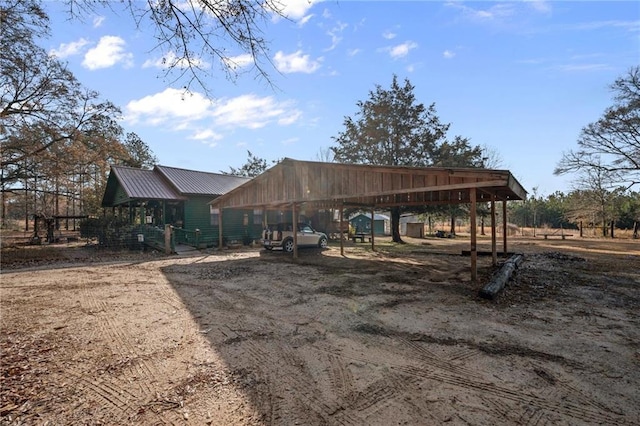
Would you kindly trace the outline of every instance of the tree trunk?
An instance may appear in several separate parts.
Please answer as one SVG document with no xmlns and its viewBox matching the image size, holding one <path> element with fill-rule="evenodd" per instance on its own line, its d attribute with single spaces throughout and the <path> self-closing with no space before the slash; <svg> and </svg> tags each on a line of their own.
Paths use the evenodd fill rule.
<svg viewBox="0 0 640 426">
<path fill-rule="evenodd" d="M 450 231 L 451 235 L 456 235 L 455 226 L 456 220 L 456 216 L 452 212 L 450 220 Z"/>
<path fill-rule="evenodd" d="M 401 238 L 399 229 L 400 221 L 399 223 L 400 217 L 400 207 L 391 207 L 391 221 L 392 241 L 398 243 L 405 243 Z"/>
<path fill-rule="evenodd" d="M 615 221 L 612 220 L 611 223 L 610 228 L 610 232 L 612 240 L 614 237 L 615 239 L 614 233 Z"/>
</svg>

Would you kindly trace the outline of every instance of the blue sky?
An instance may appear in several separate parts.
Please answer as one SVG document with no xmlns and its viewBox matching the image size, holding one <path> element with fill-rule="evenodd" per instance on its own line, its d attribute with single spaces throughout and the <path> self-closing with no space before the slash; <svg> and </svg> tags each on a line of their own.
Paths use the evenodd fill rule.
<svg viewBox="0 0 640 426">
<path fill-rule="evenodd" d="M 210 99 L 196 86 L 186 97 L 181 89 L 185 82 L 165 78 L 152 31 L 139 31 L 125 12 L 98 10 L 83 21 L 67 21 L 63 2 L 45 2 L 52 19 L 52 36 L 44 46 L 66 63 L 82 83 L 118 105 L 124 111 L 121 123 L 127 132 L 135 132 L 151 147 L 162 165 L 215 172 L 244 165 L 248 151 L 269 161 L 285 157 L 303 160 L 319 160 L 320 150 L 327 150 L 343 127 L 344 116 L 356 116 L 358 100 L 366 100 L 376 84 L 388 89 L 394 74 L 413 83 L 417 100 L 426 105 L 434 103 L 441 121 L 451 123 L 448 137 L 463 136 L 498 153 L 502 164 L 497 168 L 509 169 L 529 192 L 536 186 L 540 195 L 572 190 L 572 176 L 555 177 L 552 171 L 564 152 L 575 147 L 581 128 L 599 118 L 612 101 L 609 85 L 640 62 L 640 3 L 632 1 L 522 1 L 518 2 L 436 1 L 282 1 L 291 20 L 273 19 L 262 27 L 275 68 L 266 67 L 275 88 L 251 74 L 241 74 L 235 82 L 227 80 L 217 64 L 211 64 Z"/>
</svg>

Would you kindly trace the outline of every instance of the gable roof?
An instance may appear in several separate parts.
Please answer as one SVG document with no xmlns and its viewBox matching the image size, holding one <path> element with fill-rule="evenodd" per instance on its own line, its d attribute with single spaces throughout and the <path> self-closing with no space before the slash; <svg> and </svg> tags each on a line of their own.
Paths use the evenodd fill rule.
<svg viewBox="0 0 640 426">
<path fill-rule="evenodd" d="M 526 191 L 508 170 L 498 170 L 473 168 L 420 167 L 349 164 L 301 161 L 287 158 L 255 178 L 210 202 L 213 206 L 224 208 L 253 208 L 260 207 L 278 209 L 297 204 L 311 205 L 320 208 L 344 206 L 358 206 L 379 207 L 469 203 L 471 189 L 477 190 L 479 201 L 488 200 L 493 196 L 497 200 L 522 200 L 526 198 Z"/>
<path fill-rule="evenodd" d="M 238 176 L 183 169 L 158 165 L 153 169 L 161 174 L 181 195 L 205 195 L 216 196 L 224 194 L 252 179 Z"/>
<path fill-rule="evenodd" d="M 120 204 L 121 200 L 117 200 L 118 195 L 118 187 L 122 188 L 127 200 L 137 199 L 158 200 L 181 200 L 186 198 L 178 193 L 175 189 L 158 174 L 151 170 L 147 170 L 129 167 L 112 165 L 102 201 L 102 207 L 108 207 Z"/>
<path fill-rule="evenodd" d="M 157 165 L 153 170 L 147 170 L 123 166 L 112 165 L 102 202 L 102 207 L 110 207 L 126 201 L 137 199 L 148 200 L 167 200 L 171 201 L 186 200 L 189 195 L 204 195 L 213 198 L 223 194 L 248 181 L 250 178 L 189 170 Z M 118 194 L 118 188 L 121 188 L 124 194 Z"/>
</svg>

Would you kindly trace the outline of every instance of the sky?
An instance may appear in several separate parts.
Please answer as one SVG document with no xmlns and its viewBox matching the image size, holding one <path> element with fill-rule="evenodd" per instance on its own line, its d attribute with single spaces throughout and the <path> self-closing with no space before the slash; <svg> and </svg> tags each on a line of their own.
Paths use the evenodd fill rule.
<svg viewBox="0 0 640 426">
<path fill-rule="evenodd" d="M 248 151 L 270 162 L 287 157 L 299 160 L 320 161 L 344 127 L 344 117 L 357 118 L 357 101 L 365 101 L 378 85 L 388 90 L 394 74 L 411 82 L 418 103 L 434 105 L 441 122 L 450 123 L 448 138 L 460 135 L 498 155 L 497 169 L 509 169 L 529 193 L 541 196 L 573 190 L 575 175 L 555 176 L 553 171 L 565 151 L 575 149 L 582 127 L 597 120 L 613 102 L 610 84 L 640 63 L 640 3 L 632 1 L 522 1 L 514 2 L 444 1 L 329 1 L 283 0 L 288 19 L 274 17 L 261 25 L 271 63 L 262 63 L 272 84 L 258 78 L 241 51 L 228 50 L 241 72 L 236 80 L 228 80 L 218 64 L 203 59 L 209 93 L 196 86 L 184 93 L 185 80 L 174 81 L 177 75 L 165 76 L 162 54 L 150 26 L 137 26 L 125 11 L 97 9 L 80 20 L 69 20 L 64 1 L 51 1 L 44 4 L 51 18 L 52 36 L 44 41 L 46 49 L 65 63 L 82 83 L 122 109 L 120 123 L 127 132 L 136 132 L 151 149 L 162 165 L 217 173 L 245 165 Z"/>
</svg>

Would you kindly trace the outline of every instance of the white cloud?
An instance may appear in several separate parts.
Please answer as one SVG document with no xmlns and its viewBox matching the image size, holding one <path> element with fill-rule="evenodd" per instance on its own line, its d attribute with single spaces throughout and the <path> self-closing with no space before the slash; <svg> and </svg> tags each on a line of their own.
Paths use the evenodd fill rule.
<svg viewBox="0 0 640 426">
<path fill-rule="evenodd" d="M 186 58 L 178 58 L 172 50 L 163 57 L 148 59 L 142 64 L 142 68 L 148 68 L 153 67 L 161 69 L 167 69 L 173 67 L 181 69 L 185 69 L 189 67 L 189 63 Z M 191 66 L 202 68 L 209 68 L 209 64 L 199 58 L 190 57 Z"/>
<path fill-rule="evenodd" d="M 281 144 L 286 146 L 295 144 L 296 143 L 300 140 L 298 139 L 300 138 L 294 137 L 286 139 L 282 141 L 281 140 Z"/>
<path fill-rule="evenodd" d="M 252 94 L 248 94 L 222 101 L 216 104 L 215 108 L 212 114 L 215 119 L 217 125 L 232 127 L 243 127 L 253 129 L 261 128 L 270 123 L 275 121 L 282 125 L 290 125 L 298 119 L 301 113 L 293 107 L 292 102 L 278 102 L 271 96 L 262 98 Z"/>
<path fill-rule="evenodd" d="M 303 17 L 303 18 L 298 21 L 297 26 L 301 28 L 302 27 L 314 16 L 314 14 L 310 14 Z"/>
<path fill-rule="evenodd" d="M 168 88 L 162 92 L 129 102 L 126 106 L 125 113 L 126 121 L 133 123 L 141 122 L 148 125 L 161 126 L 173 131 L 189 131 L 193 132 L 191 139 L 209 142 L 219 140 L 223 137 L 219 131 L 241 127 L 251 129 L 258 129 L 269 124 L 290 125 L 298 121 L 302 115 L 301 111 L 297 110 L 292 101 L 278 101 L 272 97 L 261 97 L 251 94 L 243 95 L 233 98 L 219 99 L 212 101 L 199 93 L 186 93 L 178 89 Z"/>
<path fill-rule="evenodd" d="M 550 3 L 548 1 L 544 0 L 526 0 L 526 3 L 533 9 L 538 12 L 547 14 L 551 12 L 552 11 L 552 7 Z"/>
<path fill-rule="evenodd" d="M 94 70 L 104 68 L 108 68 L 120 63 L 125 67 L 129 67 L 133 65 L 133 54 L 125 50 L 126 42 L 121 38 L 117 36 L 103 36 L 100 40 L 97 46 L 89 50 L 85 55 L 82 65 L 90 70 Z"/>
<path fill-rule="evenodd" d="M 418 44 L 414 42 L 410 41 L 405 41 L 407 42 L 391 47 L 385 49 L 393 59 L 398 59 L 407 56 L 411 50 L 417 48 Z"/>
<path fill-rule="evenodd" d="M 396 37 L 396 34 L 390 31 L 385 31 L 382 35 L 384 39 L 390 40 Z"/>
<path fill-rule="evenodd" d="M 254 60 L 251 54 L 242 54 L 235 56 L 226 58 L 224 61 L 225 65 L 234 70 L 246 67 L 254 63 Z"/>
<path fill-rule="evenodd" d="M 312 8 L 315 3 L 318 3 L 318 0 L 281 0 L 276 4 L 278 4 L 282 14 L 286 17 L 295 21 L 306 18 L 308 20 L 305 16 L 308 10 Z"/>
<path fill-rule="evenodd" d="M 326 33 L 331 37 L 332 45 L 328 48 L 324 51 L 330 51 L 336 48 L 342 39 L 341 33 L 349 26 L 344 23 L 338 22 L 336 26 L 335 26 L 330 30 Z"/>
<path fill-rule="evenodd" d="M 446 59 L 451 59 L 456 56 L 456 53 L 452 51 L 448 50 L 445 50 L 443 53 L 443 57 Z"/>
<path fill-rule="evenodd" d="M 97 28 L 101 27 L 106 18 L 103 16 L 95 16 L 93 20 L 93 28 Z"/>
<path fill-rule="evenodd" d="M 293 73 L 297 72 L 308 73 L 313 73 L 321 66 L 320 63 L 321 57 L 317 60 L 311 60 L 309 55 L 304 55 L 302 51 L 300 50 L 288 55 L 279 50 L 274 56 L 274 60 L 277 70 L 283 73 Z"/>
<path fill-rule="evenodd" d="M 347 51 L 347 55 L 351 57 L 355 56 L 360 53 L 362 52 L 362 50 L 358 48 L 354 48 Z"/>
<path fill-rule="evenodd" d="M 206 129 L 197 132 L 189 138 L 191 139 L 204 141 L 209 140 L 218 140 L 222 139 L 223 136 L 210 129 Z"/>
<path fill-rule="evenodd" d="M 134 123 L 139 121 L 143 121 L 150 125 L 168 124 L 175 129 L 181 124 L 183 129 L 188 122 L 201 119 L 211 114 L 212 102 L 204 96 L 198 93 L 186 93 L 181 90 L 168 88 L 163 91 L 140 99 L 131 101 L 126 105 L 125 112 L 125 116 L 126 120 Z"/>
<path fill-rule="evenodd" d="M 475 21 L 489 21 L 508 17 L 515 14 L 515 4 L 507 3 L 502 3 L 494 4 L 490 7 L 486 9 L 476 9 L 456 1 L 450 1 L 445 5 L 459 10 L 465 18 Z"/>
<path fill-rule="evenodd" d="M 50 55 L 54 56 L 61 59 L 78 54 L 82 51 L 83 47 L 87 45 L 89 41 L 83 38 L 76 41 L 68 43 L 61 43 L 59 48 L 50 50 Z"/>
</svg>

